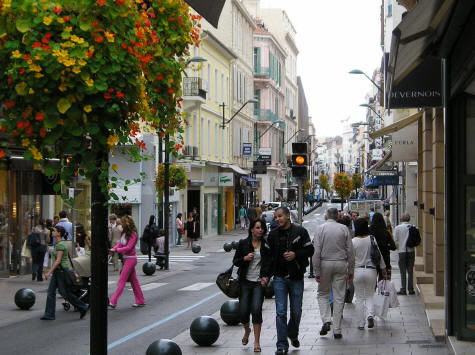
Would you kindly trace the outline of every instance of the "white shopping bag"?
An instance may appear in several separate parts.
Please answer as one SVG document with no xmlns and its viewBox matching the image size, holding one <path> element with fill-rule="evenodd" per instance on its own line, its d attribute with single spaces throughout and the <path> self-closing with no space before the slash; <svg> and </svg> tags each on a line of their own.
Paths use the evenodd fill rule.
<svg viewBox="0 0 475 355">
<path fill-rule="evenodd" d="M 387 290 L 387 280 L 382 280 L 378 285 L 377 289 L 377 293 L 373 295 L 373 305 L 374 315 L 382 318 L 386 318 L 389 307 L 390 301 L 389 290 Z"/>
<path fill-rule="evenodd" d="M 395 308 L 400 306 L 398 305 L 400 305 L 398 300 L 396 287 L 392 281 L 386 281 L 386 289 L 389 290 L 389 308 Z"/>
</svg>

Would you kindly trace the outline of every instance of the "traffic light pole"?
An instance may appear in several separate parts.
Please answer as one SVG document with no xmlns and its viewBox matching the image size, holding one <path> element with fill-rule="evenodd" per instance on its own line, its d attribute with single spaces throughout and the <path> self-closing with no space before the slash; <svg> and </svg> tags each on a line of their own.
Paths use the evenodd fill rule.
<svg viewBox="0 0 475 355">
<path fill-rule="evenodd" d="M 304 208 L 303 203 L 303 186 L 304 178 L 300 177 L 298 179 L 298 222 L 302 227 L 303 223 L 303 212 Z"/>
</svg>

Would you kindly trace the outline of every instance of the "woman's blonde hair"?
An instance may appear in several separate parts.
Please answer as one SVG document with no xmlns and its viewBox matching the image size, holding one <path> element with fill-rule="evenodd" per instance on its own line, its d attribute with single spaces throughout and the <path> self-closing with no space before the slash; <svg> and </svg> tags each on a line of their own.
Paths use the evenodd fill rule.
<svg viewBox="0 0 475 355">
<path fill-rule="evenodd" d="M 121 224 L 127 240 L 129 239 L 132 234 L 133 233 L 137 233 L 137 229 L 135 225 L 135 223 L 132 217 L 128 215 L 124 215 L 121 219 Z"/>
</svg>

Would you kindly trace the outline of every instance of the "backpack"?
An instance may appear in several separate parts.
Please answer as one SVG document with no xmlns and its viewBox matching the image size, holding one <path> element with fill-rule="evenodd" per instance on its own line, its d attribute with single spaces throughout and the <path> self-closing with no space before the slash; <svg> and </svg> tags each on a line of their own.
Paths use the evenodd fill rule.
<svg viewBox="0 0 475 355">
<path fill-rule="evenodd" d="M 409 228 L 409 235 L 406 243 L 406 247 L 415 247 L 421 244 L 421 237 L 418 228 L 413 225 L 412 224 Z"/>
<path fill-rule="evenodd" d="M 41 243 L 41 238 L 39 233 L 31 233 L 27 238 L 26 244 L 31 247 L 35 247 L 40 245 Z"/>
</svg>

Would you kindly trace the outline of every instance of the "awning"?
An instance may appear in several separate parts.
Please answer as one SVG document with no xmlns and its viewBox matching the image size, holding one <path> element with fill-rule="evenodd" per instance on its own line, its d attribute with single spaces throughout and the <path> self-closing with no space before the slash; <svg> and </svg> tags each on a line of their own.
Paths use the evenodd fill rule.
<svg viewBox="0 0 475 355">
<path fill-rule="evenodd" d="M 186 4 L 187 3 L 196 11 L 206 20 L 212 25 L 216 28 L 218 28 L 218 24 L 221 13 L 226 1 L 227 0 L 185 0 Z"/>
<path fill-rule="evenodd" d="M 369 134 L 369 136 L 373 139 L 384 136 L 400 130 L 401 129 L 415 122 L 417 122 L 420 117 L 422 117 L 422 111 L 407 117 L 383 128 L 379 130 Z"/>
<path fill-rule="evenodd" d="M 238 174 L 242 175 L 246 175 L 250 174 L 250 172 L 245 170 L 240 167 L 239 166 L 230 164 L 229 167 L 231 169 Z"/>
<path fill-rule="evenodd" d="M 259 181 L 254 178 L 253 178 L 249 176 L 245 175 L 241 177 L 247 181 L 252 188 L 257 189 L 259 185 Z"/>
<path fill-rule="evenodd" d="M 380 168 L 387 162 L 388 162 L 392 154 L 391 150 L 390 152 L 383 157 L 384 158 L 380 160 L 372 166 L 365 172 L 368 173 L 374 170 L 378 170 Z"/>
</svg>

